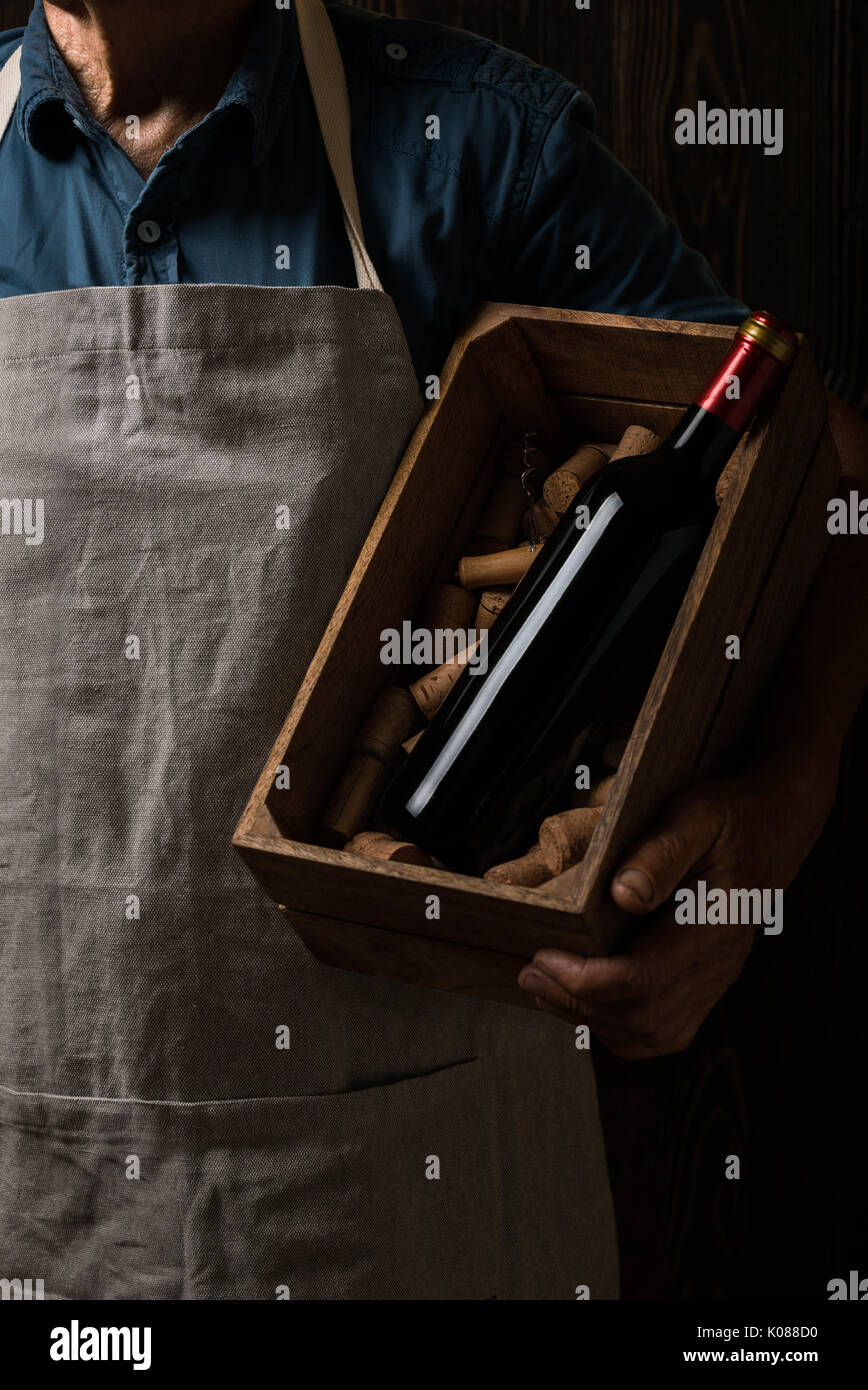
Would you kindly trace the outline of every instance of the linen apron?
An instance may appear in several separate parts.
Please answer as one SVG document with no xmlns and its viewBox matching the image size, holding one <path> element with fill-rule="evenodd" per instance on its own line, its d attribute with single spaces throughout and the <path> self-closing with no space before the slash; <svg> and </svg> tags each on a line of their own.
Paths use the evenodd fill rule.
<svg viewBox="0 0 868 1390">
<path fill-rule="evenodd" d="M 359 287 L 265 288 L 216 284 L 85 288 L 0 301 L 0 593 L 0 1278 L 43 1279 L 46 1298 L 534 1298 L 617 1297 L 615 1238 L 591 1062 L 566 1026 L 542 1015 L 333 970 L 314 961 L 231 849 L 231 834 L 422 410 L 404 331 L 365 251 L 349 152 L 349 106 L 339 52 L 320 0 L 297 0 L 303 56 L 356 264 Z M 18 93 L 17 53 L 0 76 L 0 137 Z"/>
</svg>

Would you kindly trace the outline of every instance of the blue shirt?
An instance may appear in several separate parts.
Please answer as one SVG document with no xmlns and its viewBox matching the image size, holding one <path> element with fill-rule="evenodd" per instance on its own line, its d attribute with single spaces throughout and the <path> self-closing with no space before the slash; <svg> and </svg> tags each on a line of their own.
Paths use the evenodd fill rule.
<svg viewBox="0 0 868 1390">
<path fill-rule="evenodd" d="M 593 102 L 561 76 L 475 34 L 425 22 L 392 20 L 353 8 L 329 6 L 347 73 L 353 119 L 352 148 L 362 220 L 372 259 L 401 316 L 420 381 L 439 370 L 456 335 L 476 304 L 486 299 L 677 319 L 737 323 L 748 310 L 723 293 L 704 258 L 685 246 L 673 224 L 595 136 Z M 300 54 L 295 13 L 260 0 L 240 63 L 215 109 L 166 152 L 147 181 L 90 112 L 50 36 L 39 0 L 25 29 L 0 34 L 0 64 L 23 42 L 21 98 L 0 149 L 0 296 L 95 285 L 212 282 L 270 285 L 355 284 L 353 265 Z"/>
</svg>

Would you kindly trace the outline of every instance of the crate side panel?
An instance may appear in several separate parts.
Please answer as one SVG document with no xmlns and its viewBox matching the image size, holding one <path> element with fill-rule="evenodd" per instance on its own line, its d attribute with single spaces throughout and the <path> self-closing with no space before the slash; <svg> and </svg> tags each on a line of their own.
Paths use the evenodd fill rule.
<svg viewBox="0 0 868 1390">
<path fill-rule="evenodd" d="M 300 937 L 315 958 L 330 966 L 374 975 L 421 987 L 476 997 L 526 1008 L 535 1008 L 534 1000 L 516 984 L 517 977 L 526 961 L 521 958 L 478 949 L 461 944 L 357 925 L 351 922 L 286 911 L 287 923 Z"/>
<path fill-rule="evenodd" d="M 554 395 L 551 399 L 569 427 L 576 441 L 618 442 L 627 427 L 634 425 L 649 429 L 663 439 L 677 424 L 683 413 L 683 407 L 662 405 L 643 402 L 631 402 L 612 397 L 608 398 L 578 395 Z"/>
<path fill-rule="evenodd" d="M 757 694 L 765 689 L 829 545 L 827 502 L 836 490 L 841 463 L 828 427 L 823 432 L 747 630 L 741 651 L 750 648 L 751 661 L 735 663 L 691 780 L 697 781 L 721 774 L 755 706 Z"/>
<path fill-rule="evenodd" d="M 580 394 L 683 407 L 690 402 L 722 360 L 734 336 L 734 328 L 714 325 L 702 325 L 601 315 L 578 322 L 527 317 L 518 320 L 550 394 Z"/>
<path fill-rule="evenodd" d="M 326 913 L 336 919 L 448 941 L 462 942 L 485 949 L 530 957 L 543 946 L 580 950 L 593 941 L 568 898 L 544 898 L 531 889 L 507 889 L 446 871 L 403 865 L 381 864 L 341 851 L 247 836 L 236 846 L 270 898 L 287 908 L 313 914 Z M 436 895 L 439 915 L 432 919 L 431 895 Z"/>
<path fill-rule="evenodd" d="M 476 533 L 479 521 L 499 473 L 499 465 L 511 431 L 506 423 L 502 421 L 479 468 L 456 521 L 446 538 L 431 576 L 432 582 L 457 584 L 456 570 L 459 560 L 465 552 L 468 543 Z"/>
<path fill-rule="evenodd" d="M 500 423 L 500 413 L 474 369 L 456 373 L 436 412 L 432 412 L 421 440 L 405 455 L 248 805 L 241 829 L 251 824 L 263 800 L 286 835 L 301 838 L 310 837 L 329 790 L 345 764 L 352 739 L 373 698 L 389 676 L 379 657 L 381 630 L 399 625 L 411 614 L 442 553 L 443 538 L 455 525 L 474 479 Z M 282 790 L 273 786 L 277 767 L 285 762 L 290 768 L 290 788 Z"/>
<path fill-rule="evenodd" d="M 669 795 L 689 782 L 732 667 L 725 655 L 726 636 L 744 633 L 826 419 L 823 389 L 807 351 L 802 352 L 793 367 L 772 417 L 751 432 L 741 446 L 743 464 L 724 501 L 660 661 L 590 849 L 580 870 L 570 870 L 558 883 L 572 889 L 577 908 L 599 935 L 599 949 L 608 949 L 623 918 L 609 898 L 608 881 L 617 861 Z M 750 671 L 754 659 L 749 647 L 742 659 L 752 695 L 756 690 Z"/>
<path fill-rule="evenodd" d="M 554 462 L 566 456 L 570 443 L 569 431 L 554 405 L 535 358 L 516 320 L 509 320 L 475 340 L 471 349 L 483 372 L 490 392 L 498 404 L 505 419 L 516 434 L 533 434 L 535 444 Z"/>
</svg>

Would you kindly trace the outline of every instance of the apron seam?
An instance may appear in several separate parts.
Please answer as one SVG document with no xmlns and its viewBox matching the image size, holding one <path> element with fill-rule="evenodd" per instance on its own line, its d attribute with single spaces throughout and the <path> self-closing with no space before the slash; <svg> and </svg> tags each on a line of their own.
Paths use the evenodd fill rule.
<svg viewBox="0 0 868 1390">
<path fill-rule="evenodd" d="M 197 344 L 181 347 L 158 346 L 146 347 L 123 343 L 104 347 L 85 346 L 67 351 L 2 357 L 0 361 L 1 365 L 25 364 L 42 361 L 54 361 L 69 357 L 129 354 L 137 356 L 158 355 L 164 357 L 168 355 L 184 356 L 196 352 L 218 360 L 226 359 L 237 360 L 238 347 L 222 350 L 210 348 L 205 344 Z M 347 348 L 347 339 L 327 339 L 313 337 L 309 339 L 294 338 L 287 342 L 259 340 L 257 348 L 264 346 L 272 348 L 325 347 Z M 405 355 L 401 346 L 378 353 L 378 360 L 403 359 Z M 360 333 L 358 337 L 367 343 L 369 335 Z"/>
</svg>

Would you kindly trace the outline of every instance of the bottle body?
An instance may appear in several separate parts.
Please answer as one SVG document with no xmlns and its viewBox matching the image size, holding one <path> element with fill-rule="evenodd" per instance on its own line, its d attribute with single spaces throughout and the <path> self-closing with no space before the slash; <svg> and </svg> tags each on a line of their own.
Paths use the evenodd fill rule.
<svg viewBox="0 0 868 1390">
<path fill-rule="evenodd" d="M 392 828 L 451 867 L 475 874 L 524 852 L 535 839 L 541 821 L 573 785 L 575 766 L 590 762 L 599 726 L 633 693 L 641 698 L 656 666 L 715 517 L 714 484 L 745 429 L 746 417 L 722 408 L 709 383 L 702 403 L 691 406 L 662 447 L 652 454 L 617 461 L 590 480 L 539 553 L 488 636 L 486 670 L 467 667 L 386 793 L 381 816 Z"/>
</svg>

